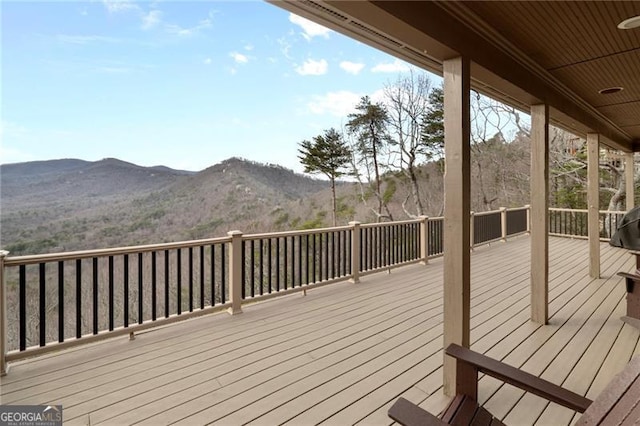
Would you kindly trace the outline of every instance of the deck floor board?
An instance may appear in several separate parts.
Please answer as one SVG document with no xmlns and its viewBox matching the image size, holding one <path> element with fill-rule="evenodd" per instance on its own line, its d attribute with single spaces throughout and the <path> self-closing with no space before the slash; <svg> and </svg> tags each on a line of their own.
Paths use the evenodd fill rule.
<svg viewBox="0 0 640 426">
<path fill-rule="evenodd" d="M 203 424 L 380 425 L 392 424 L 385 411 L 400 395 L 436 413 L 449 401 L 442 393 L 442 258 L 435 259 L 425 265 L 412 265 L 363 277 L 359 284 L 345 282 L 309 291 L 306 296 L 297 294 L 245 306 L 243 315 L 214 314 L 141 333 L 132 342 L 122 337 L 15 363 L 1 382 L 2 404 L 62 403 L 67 424 Z M 619 320 L 625 309 L 623 281 L 615 273 L 634 269 L 632 256 L 605 244 L 601 246 L 602 279 L 588 278 L 588 245 L 584 240 L 550 238 L 549 326 L 529 322 L 529 238 L 525 236 L 476 248 L 472 254 L 471 348 L 593 398 L 640 348 L 640 332 Z M 480 378 L 480 400 L 491 413 L 510 424 L 573 424 L 575 413 L 487 377 Z"/>
</svg>

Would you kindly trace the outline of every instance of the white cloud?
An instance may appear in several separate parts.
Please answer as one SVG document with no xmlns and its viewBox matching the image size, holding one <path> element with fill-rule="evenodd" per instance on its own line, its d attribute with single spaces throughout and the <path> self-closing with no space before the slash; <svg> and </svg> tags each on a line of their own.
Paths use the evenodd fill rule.
<svg viewBox="0 0 640 426">
<path fill-rule="evenodd" d="M 328 38 L 331 30 L 325 27 L 311 21 L 307 19 L 294 14 L 290 13 L 289 17 L 289 21 L 294 24 L 299 26 L 303 29 L 302 35 L 306 40 L 310 41 L 314 37 L 319 36 L 324 38 Z"/>
<path fill-rule="evenodd" d="M 322 59 L 318 61 L 312 59 L 308 59 L 310 60 L 305 61 L 302 66 L 298 66 L 295 70 L 298 74 L 303 75 L 322 75 L 327 73 L 328 69 L 328 64 L 326 60 Z"/>
<path fill-rule="evenodd" d="M 278 43 L 280 47 L 281 53 L 288 59 L 292 60 L 293 58 L 291 57 L 290 52 L 292 45 L 288 42 L 286 38 L 282 37 L 277 40 Z"/>
<path fill-rule="evenodd" d="M 375 91 L 369 95 L 371 102 L 375 104 L 379 103 L 384 104 L 388 104 L 388 100 L 385 94 L 385 90 L 382 88 Z"/>
<path fill-rule="evenodd" d="M 339 65 L 342 69 L 348 73 L 355 75 L 359 74 L 359 72 L 363 69 L 365 65 L 362 63 L 358 63 L 347 61 L 342 61 Z"/>
<path fill-rule="evenodd" d="M 308 109 L 311 113 L 320 115 L 323 114 L 329 114 L 338 117 L 345 117 L 349 114 L 355 111 L 355 107 L 358 103 L 361 97 L 361 95 L 357 93 L 348 91 L 339 91 L 335 92 L 330 92 L 323 95 L 316 95 L 312 96 L 312 100 L 307 104 Z"/>
<path fill-rule="evenodd" d="M 390 73 L 394 73 L 405 72 L 410 69 L 409 65 L 397 59 L 391 63 L 382 63 L 378 64 L 372 68 L 372 72 Z"/>
<path fill-rule="evenodd" d="M 206 65 L 210 65 L 212 63 L 212 59 L 211 58 L 208 58 L 204 59 L 203 63 Z"/>
<path fill-rule="evenodd" d="M 244 49 L 248 51 L 252 51 L 254 48 L 255 47 L 251 44 L 246 44 L 244 47 Z"/>
<path fill-rule="evenodd" d="M 131 10 L 139 10 L 139 6 L 131 1 L 127 0 L 103 0 L 103 4 L 109 13 L 116 13 L 123 12 Z"/>
<path fill-rule="evenodd" d="M 198 22 L 195 26 L 188 28 L 183 27 L 179 25 L 173 24 L 165 24 L 165 31 L 171 34 L 185 37 L 195 35 L 203 30 L 208 29 L 212 27 L 213 17 L 214 12 L 209 12 L 208 18 L 203 19 Z"/>
<path fill-rule="evenodd" d="M 249 61 L 248 57 L 244 55 L 237 52 L 232 52 L 228 55 L 233 58 L 236 63 L 240 64 L 244 64 L 248 62 Z"/>
<path fill-rule="evenodd" d="M 162 12 L 158 10 L 153 10 L 146 14 L 142 14 L 142 28 L 146 30 L 157 26 L 161 22 Z"/>
</svg>

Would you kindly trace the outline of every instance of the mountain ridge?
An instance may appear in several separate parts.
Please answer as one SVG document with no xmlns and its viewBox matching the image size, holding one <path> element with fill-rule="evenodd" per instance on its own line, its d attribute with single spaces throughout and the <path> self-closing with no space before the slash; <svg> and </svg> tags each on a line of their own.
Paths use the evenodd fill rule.
<svg viewBox="0 0 640 426">
<path fill-rule="evenodd" d="M 242 226 L 246 229 L 259 229 L 267 214 L 288 203 L 302 200 L 328 188 L 328 182 L 310 178 L 278 165 L 267 165 L 233 157 L 198 172 L 181 171 L 162 166 L 145 167 L 113 158 L 92 162 L 75 159 L 65 159 L 0 165 L 0 197 L 2 205 L 0 245 L 16 254 L 33 254 L 56 250 L 72 250 L 218 236 L 221 225 Z"/>
</svg>

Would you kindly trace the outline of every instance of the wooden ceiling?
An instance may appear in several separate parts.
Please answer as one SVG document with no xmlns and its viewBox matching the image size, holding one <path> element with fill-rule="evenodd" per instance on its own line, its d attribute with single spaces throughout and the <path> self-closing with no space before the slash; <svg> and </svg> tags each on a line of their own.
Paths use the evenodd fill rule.
<svg viewBox="0 0 640 426">
<path fill-rule="evenodd" d="M 640 14 L 640 1 L 416 1 L 274 0 L 273 3 L 429 70 L 441 73 L 441 61 L 460 55 L 468 56 L 472 61 L 472 86 L 482 92 L 525 111 L 533 104 L 545 102 L 551 106 L 553 122 L 579 134 L 597 132 L 603 135 L 607 144 L 626 151 L 640 151 L 640 28 L 621 30 L 616 27 L 621 21 Z M 607 95 L 599 94 L 600 89 L 622 87 L 622 91 Z"/>
</svg>

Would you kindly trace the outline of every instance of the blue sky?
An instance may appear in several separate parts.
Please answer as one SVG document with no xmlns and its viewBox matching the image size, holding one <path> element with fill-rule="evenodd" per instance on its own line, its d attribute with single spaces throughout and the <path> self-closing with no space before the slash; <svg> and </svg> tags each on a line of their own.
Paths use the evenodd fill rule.
<svg viewBox="0 0 640 426">
<path fill-rule="evenodd" d="M 120 1 L 64 2 L 2 2 L 2 93 L 0 163 L 66 158 L 79 158 L 92 161 L 111 156 L 145 166 L 160 165 L 198 171 L 232 156 L 279 164 L 301 172 L 297 157 L 298 143 L 332 126 L 339 128 L 362 95 L 379 96 L 385 83 L 408 69 L 408 65 L 388 55 L 298 17 L 270 4 L 257 1 L 140 2 Z"/>
</svg>

